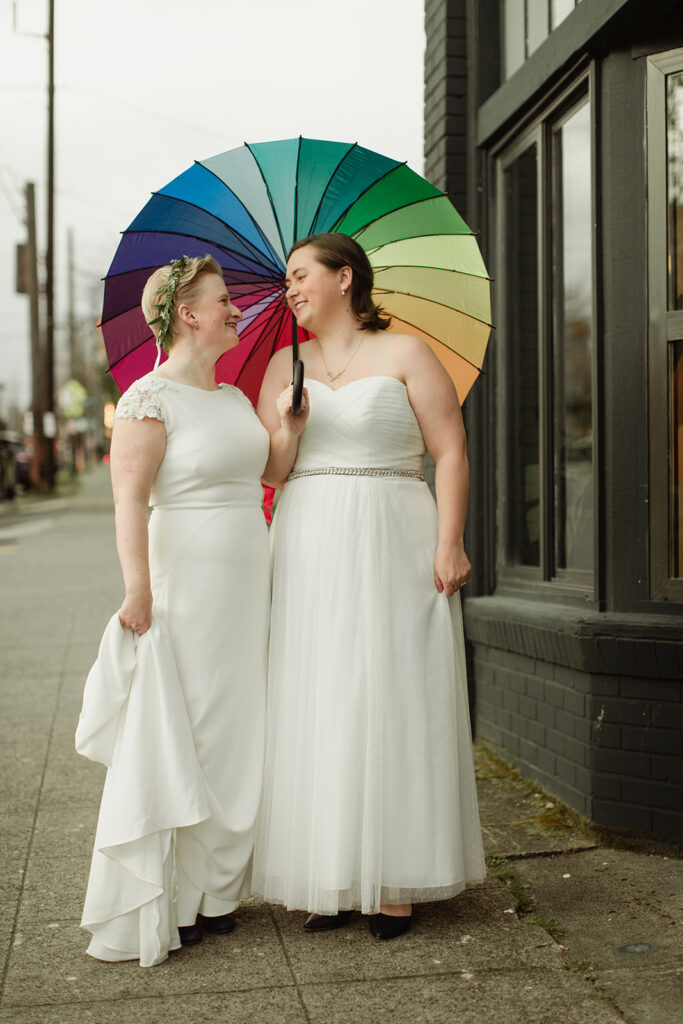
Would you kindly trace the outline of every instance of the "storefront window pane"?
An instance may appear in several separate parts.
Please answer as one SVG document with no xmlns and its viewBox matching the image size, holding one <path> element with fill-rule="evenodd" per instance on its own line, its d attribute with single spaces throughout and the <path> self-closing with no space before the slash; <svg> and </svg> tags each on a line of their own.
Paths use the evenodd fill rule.
<svg viewBox="0 0 683 1024">
<path fill-rule="evenodd" d="M 575 0 L 551 0 L 551 26 L 553 30 L 572 12 L 575 6 Z M 531 0 L 532 4 L 535 1 Z"/>
<path fill-rule="evenodd" d="M 672 518 L 671 541 L 671 576 L 675 578 L 683 578 L 683 341 L 678 341 L 672 345 L 672 391 L 671 396 L 672 414 L 671 507 Z"/>
<path fill-rule="evenodd" d="M 548 15 L 548 7 L 547 0 L 527 0 L 527 57 L 536 50 L 547 37 L 549 32 Z"/>
<path fill-rule="evenodd" d="M 509 78 L 525 61 L 525 21 L 524 0 L 504 0 L 503 5 L 504 41 L 505 69 L 505 78 Z"/>
<path fill-rule="evenodd" d="M 683 309 L 683 72 L 668 76 L 667 83 L 667 154 L 668 176 L 668 309 L 677 310 Z"/>
<path fill-rule="evenodd" d="M 593 518 L 594 514 L 592 396 L 593 303 L 592 294 L 591 129 L 589 106 L 587 102 L 554 131 L 553 204 L 553 315 L 554 445 L 555 566 L 561 569 L 591 570 L 593 566 Z"/>
<path fill-rule="evenodd" d="M 539 566 L 539 535 L 540 527 L 539 504 L 539 343 L 537 192 L 537 147 L 533 145 L 522 153 L 505 171 L 506 350 L 507 386 L 509 413 L 504 429 L 506 433 L 508 494 L 507 553 L 509 563 L 530 566 Z"/>
</svg>

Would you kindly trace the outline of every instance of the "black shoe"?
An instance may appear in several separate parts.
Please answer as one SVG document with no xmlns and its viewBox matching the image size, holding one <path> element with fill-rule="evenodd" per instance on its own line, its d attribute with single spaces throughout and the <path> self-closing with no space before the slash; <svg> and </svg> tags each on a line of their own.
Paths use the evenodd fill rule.
<svg viewBox="0 0 683 1024">
<path fill-rule="evenodd" d="M 325 915 L 311 914 L 304 925 L 304 929 L 310 932 L 314 932 L 334 930 L 344 927 L 349 923 L 353 912 L 350 910 L 343 910 L 334 915 Z"/>
<path fill-rule="evenodd" d="M 379 913 L 370 917 L 370 930 L 374 937 L 386 940 L 395 938 L 405 933 L 410 929 L 412 920 L 411 916 L 392 916 Z"/>
<path fill-rule="evenodd" d="M 184 926 L 179 926 L 178 930 L 182 947 L 197 944 L 202 941 L 203 935 L 202 930 L 196 922 L 194 925 Z"/>
<path fill-rule="evenodd" d="M 233 931 L 235 927 L 235 919 L 231 914 L 227 914 L 216 916 L 206 916 L 198 913 L 197 922 L 203 932 L 219 934 L 227 934 Z"/>
</svg>

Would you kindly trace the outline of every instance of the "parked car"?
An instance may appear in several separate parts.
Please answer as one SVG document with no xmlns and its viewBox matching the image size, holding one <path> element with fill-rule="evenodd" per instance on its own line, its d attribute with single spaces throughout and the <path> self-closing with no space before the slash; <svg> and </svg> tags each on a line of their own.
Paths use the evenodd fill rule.
<svg viewBox="0 0 683 1024">
<path fill-rule="evenodd" d="M 0 500 L 12 500 L 18 492 L 30 488 L 30 464 L 22 436 L 19 432 L 5 430 L 0 432 Z"/>
</svg>

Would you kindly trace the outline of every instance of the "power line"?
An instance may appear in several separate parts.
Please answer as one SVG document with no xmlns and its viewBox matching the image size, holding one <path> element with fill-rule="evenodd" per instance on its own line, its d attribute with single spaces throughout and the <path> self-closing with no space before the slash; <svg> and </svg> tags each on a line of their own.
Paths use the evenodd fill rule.
<svg viewBox="0 0 683 1024">
<path fill-rule="evenodd" d="M 15 172 L 7 165 L 0 164 L 0 188 L 4 194 L 13 213 L 20 225 L 25 225 L 26 219 L 24 204 L 22 196 L 22 192 L 17 183 Z"/>
</svg>

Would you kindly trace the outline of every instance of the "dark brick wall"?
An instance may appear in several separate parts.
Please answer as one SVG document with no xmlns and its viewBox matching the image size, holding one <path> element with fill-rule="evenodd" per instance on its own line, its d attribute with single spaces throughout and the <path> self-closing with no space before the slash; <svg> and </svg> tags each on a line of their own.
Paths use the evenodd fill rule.
<svg viewBox="0 0 683 1024">
<path fill-rule="evenodd" d="M 535 779 L 549 791 L 586 817 L 592 817 L 591 742 L 589 677 L 579 677 L 566 667 L 549 664 L 527 656 L 478 645 L 475 654 L 477 732 L 511 756 L 524 775 Z M 583 688 L 577 688 L 577 682 L 583 682 Z"/>
<path fill-rule="evenodd" d="M 620 677 L 595 677 L 591 699 L 593 790 L 592 818 L 597 822 L 624 825 L 667 835 L 683 836 L 683 708 L 680 682 L 622 676 Z"/>
<path fill-rule="evenodd" d="M 465 210 L 467 199 L 466 175 L 467 161 L 467 115 L 466 0 L 425 0 L 425 23 L 427 38 L 425 57 L 425 137 L 424 145 L 425 175 L 434 185 L 446 192 L 459 210 Z"/>
<path fill-rule="evenodd" d="M 683 671 L 678 659 L 683 657 L 683 644 L 675 623 L 663 619 L 649 620 L 573 611 L 519 599 L 471 598 L 464 603 L 467 633 L 474 646 L 473 669 L 476 683 L 475 716 L 477 733 L 494 743 L 524 773 L 585 816 L 601 824 L 623 826 L 669 836 L 683 836 Z"/>
<path fill-rule="evenodd" d="M 683 836 L 683 708 L 680 682 L 634 677 L 587 674 L 495 648 L 477 645 L 475 657 L 476 687 L 476 713 L 478 734 L 490 740 L 516 764 L 525 776 L 535 779 L 555 796 L 597 823 L 620 826 L 671 836 Z"/>
</svg>

